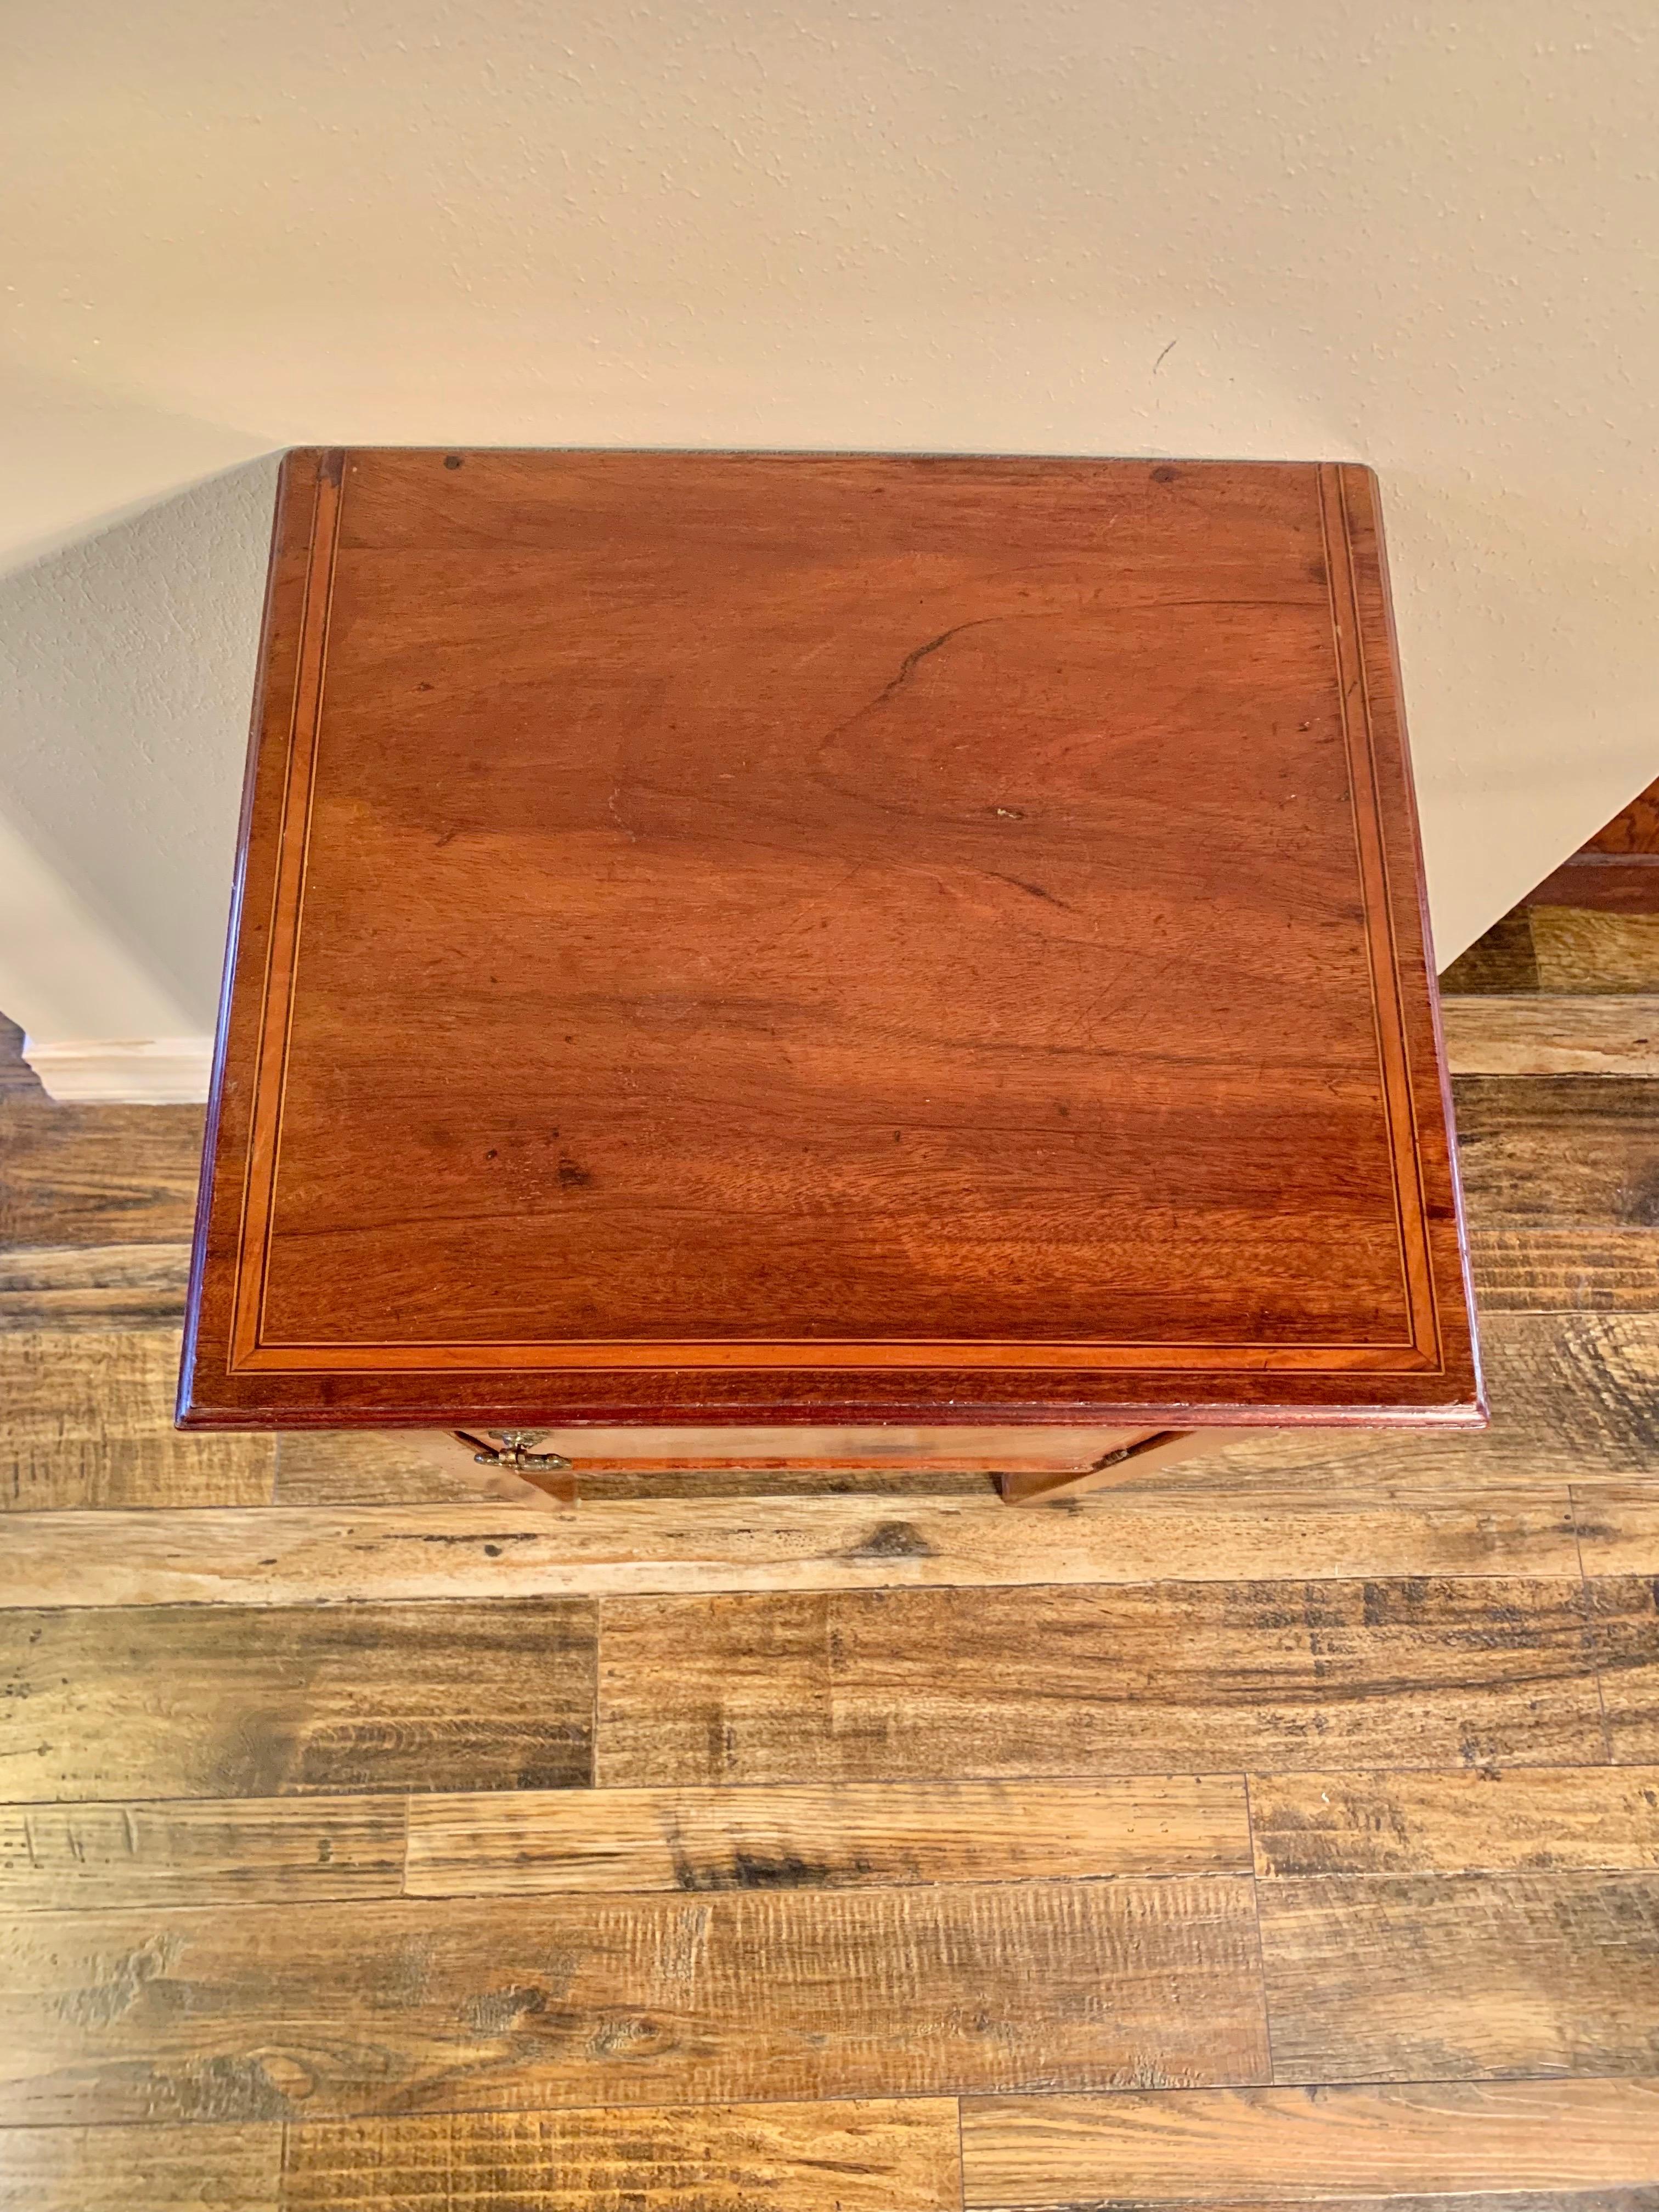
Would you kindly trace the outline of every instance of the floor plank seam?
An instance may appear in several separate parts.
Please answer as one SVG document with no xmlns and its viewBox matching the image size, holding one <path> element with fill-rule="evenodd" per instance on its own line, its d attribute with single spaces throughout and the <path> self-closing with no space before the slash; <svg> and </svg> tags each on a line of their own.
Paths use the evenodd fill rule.
<svg viewBox="0 0 1659 2212">
<path fill-rule="evenodd" d="M 54 1921 L 79 1925 L 130 1917 L 136 1911 L 152 1911 L 161 1922 L 210 1914 L 228 1919 L 282 1909 L 301 1921 L 310 1913 L 342 1906 L 422 1905 L 572 1905 L 598 1898 L 624 1903 L 697 1902 L 778 1895 L 777 1887 L 735 1885 L 702 1888 L 584 1889 L 386 1892 L 322 1896 L 154 1905 L 139 1893 L 121 1904 L 41 1905 L 12 1903 L 7 1909 L 33 1924 Z M 1106 1890 L 1114 1886 L 1253 1881 L 1244 1872 L 1217 1869 L 1175 1874 L 1156 1872 L 1047 1875 L 1000 1879 L 956 1878 L 929 1881 L 795 1886 L 782 1893 L 817 1898 L 1042 1889 Z M 1254 1878 L 1254 1885 L 1334 1881 L 1355 1886 L 1419 1881 L 1443 1886 L 1510 1881 L 1534 1886 L 1580 1882 L 1602 1875 L 1639 1880 L 1659 1878 L 1659 1869 L 1650 1865 L 1557 1868 L 1499 1864 L 1449 1869 L 1428 1867 L 1296 1871 Z"/>
<path fill-rule="evenodd" d="M 1273 2080 L 1219 2079 L 1201 2083 L 1167 2083 L 1152 2087 L 1127 2083 L 1103 2089 L 1031 2088 L 950 2090 L 896 2087 L 823 2097 L 677 2098 L 609 2103 L 514 2105 L 421 2105 L 416 2112 L 375 2111 L 262 2122 L 202 2117 L 152 2121 L 64 2119 L 0 2120 L 0 2140 L 12 2133 L 132 2132 L 136 2128 L 166 2133 L 268 2125 L 286 2132 L 400 2119 L 489 2118 L 533 2119 L 538 2117 L 617 2110 L 631 2115 L 707 2109 L 798 2110 L 827 2103 L 955 2103 L 960 2107 L 978 2107 L 1011 2102 L 1175 2099 L 1283 2089 L 1361 2090 L 1470 2088 L 1498 2083 L 1558 2089 L 1583 2080 L 1659 2088 L 1659 2073 L 1575 2069 L 1571 2074 L 1558 2070 L 1447 2074 L 1373 2074 Z"/>
<path fill-rule="evenodd" d="M 765 1882 L 578 1890 L 555 1887 L 544 1890 L 500 1891 L 423 1890 L 401 1893 L 398 1898 L 341 1901 L 458 1904 L 602 1896 L 619 1898 L 699 1899 L 785 1894 L 840 1897 L 898 1893 L 1008 1890 L 1055 1887 L 1103 1888 L 1119 1884 L 1191 1884 L 1203 1882 L 1243 1882 L 1253 1880 L 1246 1869 L 1212 1868 L 1175 1871 L 1156 1869 L 1006 1875 L 970 1875 L 909 1881 L 774 1884 Z M 216 1907 L 167 1907 L 161 1910 L 242 1909 L 233 1905 Z"/>
<path fill-rule="evenodd" d="M 1277 2079 L 1273 2049 L 1273 2026 L 1260 1903 L 1260 1862 L 1255 1844 L 1254 1815 L 1249 1774 L 1244 1774 L 1243 1779 L 1247 1833 L 1250 1858 L 1251 1905 L 1267 2065 L 1267 2080 L 1270 2083 Z"/>
<path fill-rule="evenodd" d="M 1578 1558 L 1580 1576 L 1587 1589 L 1589 1579 L 1584 1561 L 1582 1533 L 1577 1513 L 1577 1500 L 1573 1485 L 1569 1484 L 1567 1489 L 1568 1511 L 1572 1528 L 1575 1546 Z"/>
<path fill-rule="evenodd" d="M 1604 1652 L 1596 1618 L 1590 1577 L 1584 1578 L 1583 1602 L 1587 1641 L 1591 1658 L 1607 1764 L 1611 1766 L 1620 1763 L 1615 1759 L 1611 1722 L 1607 1710 L 1604 1679 Z"/>
<path fill-rule="evenodd" d="M 408 1887 L 411 1834 L 411 1812 L 409 1791 L 403 1793 L 402 1850 L 398 1871 L 398 1896 L 406 1899 L 410 1894 Z"/>
<path fill-rule="evenodd" d="M 1558 2087 L 1588 2081 L 1659 2086 L 1659 2074 L 1620 2069 L 1604 2070 L 1575 2066 L 1571 2070 L 1489 2070 L 1449 2075 L 1375 2074 L 1336 2075 L 1303 2074 L 1276 2078 L 1272 2083 L 1206 2085 L 1218 2088 L 1250 2087 L 1304 2089 L 1311 2091 L 1407 2088 L 1469 2088 L 1497 2083 L 1529 2083 L 1543 2088 Z M 1180 2094 L 1182 2091 L 1172 2089 L 1146 2092 L 1108 2091 L 1103 2094 Z M 996 2092 L 994 2096 L 1026 2094 Z"/>
<path fill-rule="evenodd" d="M 677 1507 L 690 1514 L 711 1506 L 758 1511 L 864 1505 L 872 1510 L 948 1507 L 1007 1525 L 1007 1511 L 996 1493 L 945 1490 L 868 1490 L 850 1486 L 845 1488 L 701 1492 L 684 1497 L 643 1489 L 625 1496 L 592 1495 L 558 1517 L 467 1495 L 438 1498 L 336 1495 L 298 1500 L 245 1498 L 218 1503 L 47 1506 L 27 1509 L 42 1517 L 100 1519 L 116 1514 L 170 1514 L 182 1522 L 280 1512 L 299 1515 L 361 1515 L 370 1520 L 385 1514 L 512 1516 L 526 1528 L 546 1529 L 640 1504 Z M 1448 1481 L 1392 1491 L 1365 1483 L 1346 1491 L 1310 1480 L 1243 1489 L 1123 1486 L 1044 1510 L 1059 1526 L 1109 1515 L 1121 1507 L 1182 1511 L 1202 1506 L 1266 1511 L 1291 1505 L 1334 1512 L 1373 1510 L 1376 1506 L 1455 1510 L 1493 1496 L 1540 1508 L 1576 1486 L 1643 1481 L 1644 1472 L 1614 1470 L 1538 1481 L 1500 1474 L 1486 1482 Z M 1565 1317 L 1602 1321 L 1619 1318 L 1573 1309 Z M 1355 1430 L 1355 1442 L 1388 1432 Z"/>
<path fill-rule="evenodd" d="M 594 1601 L 594 1622 L 592 1639 L 593 1686 L 591 1705 L 591 1738 L 588 1788 L 597 1790 L 605 1786 L 603 1769 L 605 1732 L 603 1721 L 603 1693 L 607 1633 L 607 1601 L 603 1598 Z"/>
<path fill-rule="evenodd" d="M 1611 1765 L 1626 1772 L 1659 1765 L 1659 1759 L 1501 1759 L 1449 1765 L 1444 1759 L 1417 1763 L 1325 1756 L 1304 1765 L 1198 1767 L 1187 1765 L 969 1771 L 908 1774 L 902 1778 L 786 1777 L 762 1781 L 706 1780 L 518 1785 L 458 1790 L 449 1784 L 427 1790 L 396 1784 L 385 1789 L 333 1787 L 238 1796 L 222 1792 L 167 1796 L 11 1798 L 0 1801 L 0 1813 L 49 1808 L 94 1811 L 126 1805 L 139 1809 L 226 1802 L 241 1806 L 266 1802 L 294 1807 L 333 1797 L 361 1798 L 378 1804 L 406 1796 L 415 1803 L 427 1798 L 478 1796 L 507 1801 L 544 1792 L 567 1797 L 586 1791 L 597 1796 L 623 1796 L 639 1790 L 744 1794 L 758 1789 L 781 1793 L 848 1787 L 874 1790 L 944 1789 L 961 1784 L 1009 1787 L 1162 1780 L 1180 1778 L 1204 1780 L 1233 1778 L 1245 1773 L 1262 1780 L 1292 1779 L 1306 1775 L 1525 1775 L 1541 1772 L 1602 1774 Z"/>
<path fill-rule="evenodd" d="M 869 1775 L 788 1775 L 735 1781 L 652 1779 L 592 1784 L 596 1795 L 623 1794 L 634 1790 L 671 1791 L 680 1790 L 742 1792 L 758 1789 L 781 1791 L 848 1787 L 939 1788 L 958 1784 L 1015 1786 L 1073 1782 L 1148 1781 L 1188 1774 L 1210 1779 L 1239 1770 L 1178 1765 L 1103 1765 L 1084 1770 L 956 1770 L 947 1772 L 912 1771 L 899 1780 Z M 1364 1774 L 1452 1776 L 1480 1773 L 1522 1775 L 1537 1771 L 1602 1773 L 1613 1764 L 1636 1768 L 1659 1764 L 1659 1760 L 1613 1761 L 1608 1759 L 1510 1758 L 1404 1764 L 1370 1757 L 1347 1759 L 1325 1755 L 1304 1765 L 1249 1768 L 1264 1779 L 1315 1774 L 1340 1776 Z M 30 1802 L 125 1802 L 118 1801 L 21 1801 Z"/>
<path fill-rule="evenodd" d="M 775 1587 L 743 1583 L 605 1593 L 565 1588 L 544 1591 L 513 1589 L 493 1594 L 501 1602 L 605 1603 L 659 1601 L 692 1605 L 719 1597 L 823 1596 L 838 1599 L 957 1592 L 1034 1597 L 1082 1591 L 1132 1594 L 1170 1590 L 1212 1590 L 1230 1585 L 1384 1587 L 1411 1584 L 1425 1577 L 1402 1570 L 1379 1574 L 1346 1570 L 1334 1573 L 1308 1572 L 1245 1577 L 1170 1576 L 1120 1582 L 1078 1577 L 1054 1582 L 914 1581 L 902 1583 L 792 1583 Z M 264 1602 L 256 1597 L 171 1599 L 110 1605 L 0 1601 L 0 1615 L 28 1613 L 61 1617 L 127 1613 L 198 1613 L 218 1609 L 259 1613 L 366 1613 L 380 1607 L 398 1609 L 493 1601 L 479 1592 L 408 1590 L 367 1599 L 349 1597 L 289 1598 Z M 1517 1580 L 1536 1585 L 1581 1582 L 1580 1573 L 1527 1573 L 1437 1569 L 1429 1579 L 1468 1585 Z"/>
<path fill-rule="evenodd" d="M 586 1787 L 590 1790 L 599 1787 L 601 1734 L 601 1694 L 603 1678 L 605 1624 L 604 1599 L 596 1596 L 592 1601 L 592 1629 L 589 1657 L 592 1683 L 589 1704 L 589 1734 Z"/>
<path fill-rule="evenodd" d="M 723 1900 L 784 1896 L 843 1899 L 857 1896 L 1045 1889 L 1103 1889 L 1123 1885 L 1253 1884 L 1253 1877 L 1243 1868 L 1181 1872 L 1147 1871 L 1049 1874 L 1010 1877 L 957 1877 L 930 1881 L 811 1885 L 737 1884 L 708 1887 L 554 1889 L 503 1893 L 491 1891 L 419 1892 L 387 1891 L 382 1895 L 306 1896 L 285 1900 L 270 1899 L 148 1905 L 142 1895 L 119 1905 L 14 1906 L 33 1923 L 58 1920 L 81 1924 L 129 1917 L 136 1911 L 151 1910 L 160 1921 L 195 1915 L 215 1915 L 228 1919 L 276 1911 L 288 1911 L 299 1922 L 310 1913 L 343 1905 L 371 1910 L 385 1906 L 470 1905 L 496 1907 L 515 1904 L 576 1907 L 598 1899 L 634 1902 L 716 1904 Z M 1389 1879 L 1385 1876 L 1341 1876 L 1345 1879 Z M 1440 1875 L 1435 1880 L 1457 1880 L 1462 1876 Z"/>
<path fill-rule="evenodd" d="M 483 1898 L 424 1898 L 418 1894 L 406 1899 L 402 1893 L 389 1888 L 380 1894 L 365 1895 L 362 1891 L 327 1896 L 311 1894 L 284 1899 L 215 1900 L 198 1904 L 180 1903 L 153 1904 L 138 1892 L 125 1903 L 90 1905 L 82 1904 L 35 1906 L 7 1899 L 6 1910 L 33 1925 L 55 1920 L 82 1926 L 106 1918 L 125 1918 L 138 1911 L 153 1911 L 159 1920 L 196 1915 L 237 1916 L 282 1909 L 301 1919 L 308 1911 L 404 1903 L 483 1902 Z"/>
</svg>

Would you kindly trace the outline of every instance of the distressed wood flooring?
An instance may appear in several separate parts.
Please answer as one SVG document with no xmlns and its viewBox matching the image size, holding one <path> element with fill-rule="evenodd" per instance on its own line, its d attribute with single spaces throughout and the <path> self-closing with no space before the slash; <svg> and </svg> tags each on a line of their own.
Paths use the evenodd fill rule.
<svg viewBox="0 0 1659 2212">
<path fill-rule="evenodd" d="M 76 2212 L 1655 2212 L 1659 2206 L 1659 921 L 1529 908 L 1509 918 L 1451 971 L 1447 1009 L 1494 1421 L 1488 1436 L 1261 1437 L 1108 1495 L 1010 1514 L 974 1476 L 593 1479 L 568 1512 L 528 1517 L 460 1496 L 448 1477 L 383 1439 L 177 1437 L 168 1420 L 200 1117 L 191 1110 L 56 1108 L 0 1048 L 0 2209 Z"/>
</svg>

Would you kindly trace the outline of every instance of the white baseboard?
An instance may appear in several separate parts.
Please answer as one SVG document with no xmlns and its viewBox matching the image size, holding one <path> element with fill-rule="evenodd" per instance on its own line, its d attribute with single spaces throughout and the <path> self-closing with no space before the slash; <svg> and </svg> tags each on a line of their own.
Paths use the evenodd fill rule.
<svg viewBox="0 0 1659 2212">
<path fill-rule="evenodd" d="M 213 1040 L 206 1036 L 137 1039 L 51 1040 L 25 1035 L 21 1054 L 55 1102 L 145 1104 L 200 1103 L 208 1098 Z"/>
</svg>

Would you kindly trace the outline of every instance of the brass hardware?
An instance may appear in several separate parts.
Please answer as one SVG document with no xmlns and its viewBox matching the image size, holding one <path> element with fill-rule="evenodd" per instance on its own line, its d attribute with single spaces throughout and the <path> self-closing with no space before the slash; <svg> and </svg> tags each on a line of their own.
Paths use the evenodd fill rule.
<svg viewBox="0 0 1659 2212">
<path fill-rule="evenodd" d="M 475 1463 L 528 1473 L 569 1468 L 571 1461 L 555 1453 L 536 1453 L 532 1448 L 541 1442 L 546 1431 L 512 1430 L 495 1432 L 501 1437 L 501 1448 L 474 1451 Z"/>
</svg>

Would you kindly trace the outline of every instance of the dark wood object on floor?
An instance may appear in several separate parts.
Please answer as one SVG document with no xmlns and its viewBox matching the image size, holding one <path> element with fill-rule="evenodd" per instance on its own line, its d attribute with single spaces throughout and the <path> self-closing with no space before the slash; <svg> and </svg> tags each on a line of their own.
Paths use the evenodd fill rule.
<svg viewBox="0 0 1659 2212">
<path fill-rule="evenodd" d="M 1172 1431 L 1278 1424 L 1481 1421 L 1373 479 L 1346 465 L 495 452 L 325 451 L 292 455 L 283 476 L 181 1403 L 185 1427 L 536 1429 L 535 1454 L 568 1456 L 592 1426 L 601 1460 L 701 1461 L 775 1459 L 951 1461 L 1008 1468 L 1011 1495 L 1078 1486 Z"/>
<path fill-rule="evenodd" d="M 1607 824 L 1531 892 L 1523 904 L 1607 910 L 1634 914 L 1659 914 L 1659 779 L 1655 780 Z"/>
</svg>

